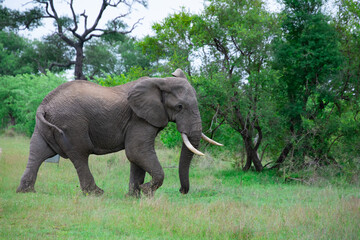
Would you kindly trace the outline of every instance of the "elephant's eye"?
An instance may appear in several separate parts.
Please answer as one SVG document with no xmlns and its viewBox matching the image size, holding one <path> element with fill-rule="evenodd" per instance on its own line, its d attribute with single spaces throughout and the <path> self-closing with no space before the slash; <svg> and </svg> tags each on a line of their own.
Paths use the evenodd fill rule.
<svg viewBox="0 0 360 240">
<path fill-rule="evenodd" d="M 180 104 L 179 103 L 176 107 L 177 112 L 178 111 L 181 111 L 183 108 L 184 107 Z"/>
</svg>

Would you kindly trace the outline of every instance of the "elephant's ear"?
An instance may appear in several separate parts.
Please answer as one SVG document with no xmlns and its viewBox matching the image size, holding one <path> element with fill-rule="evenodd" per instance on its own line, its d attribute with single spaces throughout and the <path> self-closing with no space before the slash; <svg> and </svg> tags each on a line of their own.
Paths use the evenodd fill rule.
<svg viewBox="0 0 360 240">
<path fill-rule="evenodd" d="M 175 77 L 185 78 L 186 80 L 186 77 L 183 71 L 179 68 L 175 70 L 176 71 L 171 74 Z"/>
<path fill-rule="evenodd" d="M 137 116 L 145 120 L 151 124 L 156 127 L 165 127 L 168 122 L 167 112 L 166 114 L 165 108 L 162 102 L 162 94 L 159 83 L 151 79 L 143 79 L 134 85 L 132 89 L 128 92 L 128 101 L 130 106 Z"/>
</svg>

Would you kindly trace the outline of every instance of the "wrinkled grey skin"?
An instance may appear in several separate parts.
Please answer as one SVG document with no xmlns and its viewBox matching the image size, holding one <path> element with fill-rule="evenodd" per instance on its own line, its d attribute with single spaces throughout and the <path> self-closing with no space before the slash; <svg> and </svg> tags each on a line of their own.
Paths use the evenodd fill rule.
<svg viewBox="0 0 360 240">
<path fill-rule="evenodd" d="M 38 170 L 43 161 L 57 154 L 72 161 L 78 174 L 81 188 L 84 193 L 102 194 L 103 190 L 97 186 L 88 165 L 88 158 L 90 154 L 100 155 L 114 152 L 124 149 L 131 164 L 130 170 L 129 195 L 139 197 L 141 191 L 146 195 L 150 196 L 162 185 L 164 178 L 164 172 L 157 158 L 154 147 L 154 140 L 158 133 L 171 121 L 176 123 L 178 131 L 187 134 L 193 146 L 198 147 L 201 136 L 201 120 L 194 88 L 190 85 L 182 71 L 178 69 L 173 75 L 176 77 L 162 78 L 153 78 L 145 77 L 133 82 L 114 87 L 103 87 L 87 81 L 73 81 L 61 85 L 46 96 L 37 111 L 35 129 L 30 144 L 30 152 L 28 162 L 17 192 L 35 192 L 34 187 Z M 179 164 L 180 192 L 186 194 L 189 190 L 189 167 L 193 154 L 183 144 Z M 144 183 L 145 172 L 150 174 L 152 178 L 151 182 Z"/>
</svg>

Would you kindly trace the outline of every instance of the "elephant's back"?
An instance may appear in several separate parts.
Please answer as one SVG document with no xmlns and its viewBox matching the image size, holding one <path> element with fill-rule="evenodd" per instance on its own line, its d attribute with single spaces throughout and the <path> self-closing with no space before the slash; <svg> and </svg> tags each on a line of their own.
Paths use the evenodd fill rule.
<svg viewBox="0 0 360 240">
<path fill-rule="evenodd" d="M 65 97 L 70 97 L 71 99 L 69 100 L 86 95 L 93 94 L 97 92 L 102 92 L 107 91 L 106 87 L 103 87 L 97 84 L 88 81 L 80 80 L 74 80 L 76 81 L 71 81 L 63 84 L 59 86 L 52 91 L 43 99 L 42 104 L 43 105 L 50 104 L 48 103 L 53 103 L 60 100 L 60 101 L 64 100 Z"/>
<path fill-rule="evenodd" d="M 65 105 L 78 105 L 86 103 L 93 104 L 97 103 L 101 105 L 114 99 L 118 97 L 118 93 L 114 92 L 112 88 L 100 86 L 100 85 L 88 81 L 80 80 L 76 80 L 74 81 L 68 82 L 61 85 L 48 94 L 44 99 L 41 104 L 47 106 L 47 108 L 51 107 L 61 107 Z"/>
<path fill-rule="evenodd" d="M 92 82 L 76 80 L 76 81 L 69 82 L 61 85 L 48 94 L 44 99 L 39 108 L 40 109 L 45 112 L 48 121 L 59 126 L 63 126 L 70 123 L 73 127 L 75 123 L 79 128 L 79 125 L 86 125 L 88 121 L 101 115 L 105 115 L 112 111 L 119 105 L 124 105 L 124 103 L 118 104 L 125 99 L 111 88 L 101 86 Z"/>
</svg>

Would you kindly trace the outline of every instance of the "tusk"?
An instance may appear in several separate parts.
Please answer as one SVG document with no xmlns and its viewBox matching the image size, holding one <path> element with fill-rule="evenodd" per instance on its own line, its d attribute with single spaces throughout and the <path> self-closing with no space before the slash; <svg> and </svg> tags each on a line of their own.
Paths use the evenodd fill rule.
<svg viewBox="0 0 360 240">
<path fill-rule="evenodd" d="M 195 154 L 202 156 L 206 155 L 205 154 L 196 149 L 190 142 L 186 134 L 185 133 L 181 133 L 182 138 L 184 143 L 189 150 Z"/>
<path fill-rule="evenodd" d="M 202 132 L 202 136 L 203 140 L 204 140 L 214 145 L 219 146 L 224 146 L 224 145 L 213 140 L 208 137 L 203 133 Z"/>
</svg>

